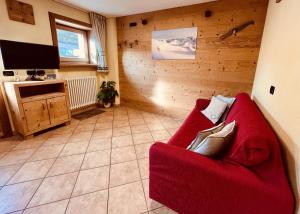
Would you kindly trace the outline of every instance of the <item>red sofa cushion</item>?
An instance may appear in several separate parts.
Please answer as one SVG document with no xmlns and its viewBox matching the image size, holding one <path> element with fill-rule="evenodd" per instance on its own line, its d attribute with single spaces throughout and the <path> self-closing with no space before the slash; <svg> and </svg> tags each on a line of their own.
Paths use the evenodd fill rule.
<svg viewBox="0 0 300 214">
<path fill-rule="evenodd" d="M 226 120 L 226 124 L 236 119 L 237 125 L 237 130 L 236 134 L 234 138 L 232 147 L 228 155 L 228 158 L 241 164 L 247 166 L 252 166 L 260 164 L 269 159 L 271 154 L 271 150 L 270 148 L 275 141 L 276 143 L 276 139 L 272 131 L 261 113 L 255 104 L 250 98 L 248 94 L 243 93 L 238 95 L 236 101 L 232 107 Z"/>
</svg>

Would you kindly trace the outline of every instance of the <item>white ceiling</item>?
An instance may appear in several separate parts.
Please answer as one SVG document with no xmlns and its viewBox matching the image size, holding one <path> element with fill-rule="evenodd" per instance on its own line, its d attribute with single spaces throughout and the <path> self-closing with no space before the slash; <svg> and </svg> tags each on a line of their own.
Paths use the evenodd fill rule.
<svg viewBox="0 0 300 214">
<path fill-rule="evenodd" d="M 214 1 L 216 0 L 146 0 L 88 0 L 55 0 L 62 3 L 81 8 L 85 10 L 92 11 L 96 12 L 109 17 L 116 17 L 136 14 L 172 8 L 190 5 L 208 2 Z"/>
</svg>

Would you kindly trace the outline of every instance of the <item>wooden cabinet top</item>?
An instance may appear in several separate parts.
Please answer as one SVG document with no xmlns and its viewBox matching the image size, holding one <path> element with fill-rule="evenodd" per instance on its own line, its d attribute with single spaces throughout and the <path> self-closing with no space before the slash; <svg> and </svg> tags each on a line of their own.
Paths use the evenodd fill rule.
<svg viewBox="0 0 300 214">
<path fill-rule="evenodd" d="M 20 87 L 32 86 L 45 85 L 54 84 L 65 83 L 65 80 L 47 80 L 43 81 L 28 81 L 12 82 L 4 82 L 4 85 L 12 85 Z"/>
</svg>

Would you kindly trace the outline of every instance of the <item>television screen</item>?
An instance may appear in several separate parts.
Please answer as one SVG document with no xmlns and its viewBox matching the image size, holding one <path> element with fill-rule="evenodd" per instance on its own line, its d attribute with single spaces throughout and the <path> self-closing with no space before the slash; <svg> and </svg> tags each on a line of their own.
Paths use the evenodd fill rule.
<svg viewBox="0 0 300 214">
<path fill-rule="evenodd" d="M 19 42 L 4 40 L 0 40 L 0 46 L 4 68 L 7 69 L 60 69 L 59 61 L 60 63 L 58 48 L 59 47 L 53 46 L 36 44 Z"/>
</svg>

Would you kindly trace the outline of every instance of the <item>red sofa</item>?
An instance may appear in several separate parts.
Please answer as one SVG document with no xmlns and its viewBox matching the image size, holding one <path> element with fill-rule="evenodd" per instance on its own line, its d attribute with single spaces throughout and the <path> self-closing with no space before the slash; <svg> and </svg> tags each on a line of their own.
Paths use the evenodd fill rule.
<svg viewBox="0 0 300 214">
<path fill-rule="evenodd" d="M 208 106 L 209 100 L 198 99 L 195 107 L 183 124 L 167 144 L 158 142 L 152 145 L 150 152 L 150 190 L 149 194 L 151 198 L 182 214 L 292 214 L 294 209 L 294 198 L 285 173 L 281 158 L 279 143 L 273 131 L 255 104 L 246 93 L 237 95 L 236 100 L 229 113 L 226 123 L 236 120 L 237 124 L 237 130 L 231 146 L 222 157 L 216 160 L 195 153 L 185 149 L 195 137 L 198 131 L 214 126 L 200 111 Z"/>
</svg>

